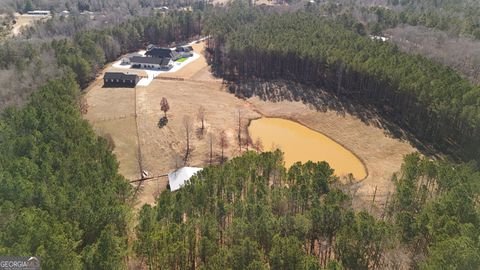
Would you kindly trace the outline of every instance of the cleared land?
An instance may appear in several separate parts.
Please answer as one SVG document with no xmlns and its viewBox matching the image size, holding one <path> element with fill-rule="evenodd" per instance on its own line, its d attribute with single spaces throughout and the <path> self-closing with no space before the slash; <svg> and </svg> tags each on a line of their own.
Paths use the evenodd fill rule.
<svg viewBox="0 0 480 270">
<path fill-rule="evenodd" d="M 249 120 L 263 116 L 289 118 L 320 132 L 333 139 L 354 153 L 363 161 L 368 171 L 368 177 L 354 186 L 354 203 L 357 208 L 369 208 L 375 188 L 377 187 L 376 201 L 382 204 L 393 189 L 390 179 L 393 173 L 399 170 L 403 156 L 416 150 L 408 143 L 389 137 L 382 129 L 367 125 L 352 115 L 340 115 L 333 111 L 319 112 L 299 102 L 266 102 L 254 97 L 245 101 L 226 92 L 220 80 L 214 79 L 203 56 L 177 72 L 159 75 L 149 86 L 132 89 L 124 89 L 102 88 L 101 77 L 88 88 L 85 98 L 89 108 L 84 117 L 90 121 L 99 135 L 109 134 L 115 143 L 114 151 L 120 163 L 120 172 L 130 180 L 140 179 L 140 165 L 152 175 L 161 175 L 172 171 L 175 167 L 183 165 L 182 158 L 185 153 L 185 137 L 184 116 L 190 117 L 193 121 L 194 131 L 192 142 L 193 149 L 188 163 L 192 166 L 204 166 L 208 164 L 209 148 L 209 133 L 213 134 L 216 139 L 213 144 L 215 155 L 219 157 L 218 134 L 225 129 L 230 143 L 225 155 L 232 157 L 240 154 L 236 138 L 236 132 L 238 124 L 238 110 L 240 109 L 245 127 Z M 156 195 L 166 187 L 167 179 L 163 177 L 156 181 L 145 181 L 141 186 L 138 198 L 138 206 L 148 203 L 153 205 Z M 158 123 L 163 114 L 160 108 L 160 100 L 165 97 L 169 100 L 168 124 L 160 129 Z M 206 129 L 203 136 L 199 135 L 200 121 L 195 118 L 200 105 L 206 109 Z M 195 52 L 202 53 L 204 43 L 194 45 Z"/>
<path fill-rule="evenodd" d="M 36 15 L 20 14 L 16 13 L 15 16 L 15 23 L 12 28 L 11 33 L 14 37 L 15 36 L 21 33 L 22 29 L 33 25 L 35 21 L 46 20 L 52 17 L 48 16 L 42 16 Z"/>
</svg>

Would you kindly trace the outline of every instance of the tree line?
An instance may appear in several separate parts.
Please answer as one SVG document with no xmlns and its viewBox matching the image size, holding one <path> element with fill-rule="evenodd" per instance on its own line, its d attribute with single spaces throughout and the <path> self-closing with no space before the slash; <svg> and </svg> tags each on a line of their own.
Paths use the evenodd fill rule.
<svg viewBox="0 0 480 270">
<path fill-rule="evenodd" d="M 480 39 L 480 24 L 478 23 L 480 16 L 480 6 L 478 1 L 466 0 L 417 1 L 405 0 L 390 0 L 381 2 L 370 0 L 353 1 L 343 0 L 335 1 L 314 1 L 317 3 L 308 2 L 305 7 L 306 10 L 315 10 L 326 16 L 337 18 L 341 18 L 341 21 L 345 22 L 349 21 L 353 27 L 357 29 L 366 30 L 372 34 L 378 35 L 384 30 L 403 24 L 414 26 L 423 26 L 440 30 L 454 36 L 467 37 L 476 39 Z"/>
<path fill-rule="evenodd" d="M 32 10 L 47 10 L 57 12 L 65 10 L 76 13 L 87 11 L 94 12 L 110 12 L 113 10 L 124 13 L 133 13 L 136 11 L 146 8 L 150 8 L 164 6 L 169 6 L 171 7 L 193 5 L 200 1 L 188 0 L 176 1 L 168 0 L 170 1 L 164 0 L 5 0 L 0 3 L 0 12 L 16 12 L 25 13 Z"/>
<path fill-rule="evenodd" d="M 382 116 L 414 134 L 418 139 L 443 151 L 465 159 L 478 159 L 480 155 L 479 143 L 480 125 L 480 88 L 472 84 L 453 70 L 418 55 L 410 55 L 399 51 L 397 47 L 386 43 L 373 41 L 328 20 L 307 12 L 300 12 L 281 14 L 265 14 L 258 10 L 246 10 L 241 7 L 233 8 L 225 15 L 212 16 L 206 24 L 208 32 L 214 37 L 209 43 L 210 61 L 216 74 L 236 84 L 252 80 L 279 80 L 296 82 L 323 89 L 335 95 L 374 107 Z"/>
<path fill-rule="evenodd" d="M 72 73 L 63 77 L 49 82 L 30 96 L 28 105 L 21 109 L 9 108 L 0 115 L 0 253 L 30 256 L 35 255 L 42 257 L 42 267 L 46 269 L 123 269 L 127 248 L 127 235 L 128 225 L 132 217 L 130 205 L 131 188 L 127 181 L 118 173 L 118 163 L 105 139 L 97 137 L 86 121 L 81 118 L 78 106 L 80 91 Z"/>
<path fill-rule="evenodd" d="M 200 35 L 203 22 L 201 12 L 186 12 L 174 11 L 167 14 L 154 13 L 152 16 L 136 18 L 119 24 L 113 27 L 76 32 L 73 36 L 43 40 L 36 38 L 21 40 L 14 39 L 2 42 L 0 48 L 0 81 L 3 87 L 0 91 L 0 108 L 4 108 L 10 105 L 22 105 L 32 91 L 49 80 L 62 75 L 66 69 L 72 70 L 76 76 L 77 81 L 83 89 L 89 82 L 94 79 L 98 72 L 106 63 L 117 59 L 120 55 L 143 48 L 150 43 L 162 45 L 170 45 L 175 42 L 189 40 Z"/>
<path fill-rule="evenodd" d="M 376 15 L 376 21 L 372 21 L 368 26 L 372 33 L 378 34 L 385 29 L 395 27 L 400 24 L 406 24 L 414 26 L 419 25 L 444 31 L 457 36 L 468 37 L 476 39 L 480 39 L 480 25 L 478 21 L 480 18 L 480 7 L 478 4 L 472 5 L 465 5 L 460 1 L 455 5 L 441 5 L 437 6 L 433 5 L 423 5 L 412 2 L 404 5 L 401 11 L 397 11 L 394 9 L 388 9 L 384 7 L 362 8 L 364 14 Z"/>
<path fill-rule="evenodd" d="M 141 17 L 118 25 L 112 28 L 101 30 L 94 30 L 77 33 L 72 39 L 65 39 L 55 40 L 50 43 L 60 64 L 70 67 L 76 74 L 81 87 L 85 87 L 105 64 L 116 59 L 122 54 L 135 51 L 142 48 L 151 43 L 164 46 L 168 46 L 177 41 L 186 41 L 198 36 L 201 34 L 202 20 L 201 13 L 183 12 L 172 12 L 167 15 L 157 14 L 151 17 Z"/>
<path fill-rule="evenodd" d="M 454 1 L 400 1 L 392 0 L 381 3 L 372 0 L 350 1 L 340 0 L 338 1 L 319 1 L 315 4 L 310 2 L 305 5 L 305 11 L 314 12 L 321 16 L 327 16 L 355 32 L 361 35 L 375 35 L 389 38 L 388 42 L 398 45 L 401 50 L 411 54 L 420 54 L 440 63 L 454 68 L 469 77 L 474 83 L 478 83 L 478 61 L 475 51 L 480 31 L 478 20 L 480 16 L 480 6 L 477 1 L 464 0 Z"/>
<path fill-rule="evenodd" d="M 326 162 L 317 163 L 295 164 L 288 170 L 284 169 L 282 152 L 278 151 L 259 154 L 250 151 L 222 165 L 208 167 L 191 179 L 189 183 L 177 192 L 164 191 L 159 197 L 155 207 L 146 205 L 141 209 L 137 234 L 138 239 L 133 248 L 150 269 L 319 269 L 326 267 L 337 270 L 340 265 L 354 269 L 379 268 L 383 247 L 388 241 L 387 235 L 388 227 L 383 221 L 378 221 L 365 212 L 355 214 L 349 207 L 349 198 L 335 186 L 336 177 Z"/>
<path fill-rule="evenodd" d="M 398 233 L 397 238 L 399 245 L 405 246 L 410 253 L 412 267 L 423 269 L 477 269 L 480 265 L 480 248 L 479 231 L 480 214 L 478 204 L 480 192 L 480 174 L 477 166 L 473 163 L 456 165 L 442 161 L 433 161 L 418 154 L 412 154 L 405 157 L 400 176 L 392 177 L 396 187 L 396 191 L 389 209 L 389 219 Z"/>
</svg>

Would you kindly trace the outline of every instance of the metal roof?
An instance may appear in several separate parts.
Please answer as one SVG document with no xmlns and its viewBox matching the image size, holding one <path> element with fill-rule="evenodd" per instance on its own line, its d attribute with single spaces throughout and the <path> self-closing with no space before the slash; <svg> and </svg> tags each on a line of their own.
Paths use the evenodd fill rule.
<svg viewBox="0 0 480 270">
<path fill-rule="evenodd" d="M 204 168 L 192 167 L 183 167 L 181 168 L 168 174 L 169 185 L 171 191 L 175 191 L 179 189 L 188 182 L 190 178 L 198 172 L 202 170 Z"/>
<path fill-rule="evenodd" d="M 171 59 L 169 58 L 164 58 L 148 57 L 144 57 L 134 56 L 130 58 L 130 60 L 132 63 L 132 64 L 136 63 L 147 64 L 168 65 Z"/>
<path fill-rule="evenodd" d="M 145 54 L 145 55 L 158 57 L 163 58 L 173 58 L 177 56 L 177 52 L 174 51 L 168 48 L 152 47 L 150 47 Z"/>
<path fill-rule="evenodd" d="M 128 80 L 135 80 L 139 77 L 138 76 L 137 74 L 128 74 L 120 72 L 106 72 L 103 78 L 106 79 L 111 79 Z"/>
</svg>

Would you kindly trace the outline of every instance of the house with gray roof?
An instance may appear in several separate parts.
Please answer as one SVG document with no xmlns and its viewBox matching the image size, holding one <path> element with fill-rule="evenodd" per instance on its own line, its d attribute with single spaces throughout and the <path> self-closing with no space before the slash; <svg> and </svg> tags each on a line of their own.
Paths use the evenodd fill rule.
<svg viewBox="0 0 480 270">
<path fill-rule="evenodd" d="M 173 66 L 173 62 L 171 58 L 165 58 L 147 57 L 143 57 L 135 56 L 130 58 L 130 60 L 132 68 L 150 69 L 165 70 L 171 69 Z"/>
<path fill-rule="evenodd" d="M 179 53 L 174 50 L 172 50 L 168 48 L 157 47 L 155 46 L 149 45 L 145 54 L 146 57 L 159 58 L 169 58 L 173 60 L 174 61 L 180 58 L 181 57 Z"/>
<path fill-rule="evenodd" d="M 103 78 L 104 82 L 104 87 L 135 87 L 138 82 L 139 82 L 140 78 L 137 74 L 133 74 L 118 72 L 106 72 Z"/>
</svg>

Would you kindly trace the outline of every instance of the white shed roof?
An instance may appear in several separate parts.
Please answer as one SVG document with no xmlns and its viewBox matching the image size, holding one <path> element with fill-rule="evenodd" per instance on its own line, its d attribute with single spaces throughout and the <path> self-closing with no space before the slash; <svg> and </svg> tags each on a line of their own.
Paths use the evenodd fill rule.
<svg viewBox="0 0 480 270">
<path fill-rule="evenodd" d="M 175 191 L 181 188 L 193 175 L 202 170 L 202 168 L 194 167 L 183 167 L 181 168 L 168 174 L 169 185 L 171 191 Z"/>
</svg>

